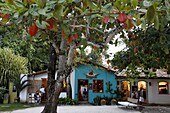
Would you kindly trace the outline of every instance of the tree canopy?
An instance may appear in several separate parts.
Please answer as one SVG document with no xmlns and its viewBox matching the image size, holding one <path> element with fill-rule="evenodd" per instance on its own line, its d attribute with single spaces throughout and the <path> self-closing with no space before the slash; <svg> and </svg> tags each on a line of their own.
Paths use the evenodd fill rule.
<svg viewBox="0 0 170 113">
<path fill-rule="evenodd" d="M 62 87 L 62 81 L 70 74 L 75 62 L 76 57 L 85 57 L 83 54 L 87 46 L 91 46 L 91 47 L 98 58 L 100 54 L 105 52 L 109 43 L 117 45 L 117 40 L 113 41 L 116 35 L 120 33 L 120 38 L 124 40 L 128 47 L 127 51 L 123 51 L 114 56 L 118 59 L 112 61 L 112 64 L 119 66 L 118 68 L 126 68 L 127 66 L 134 70 L 138 65 L 148 69 L 156 62 L 156 66 L 160 65 L 160 67 L 169 67 L 169 45 L 168 32 L 170 25 L 170 2 L 167 0 L 99 0 L 5 0 L 0 3 L 0 9 L 1 25 L 2 27 L 13 26 L 17 26 L 18 30 L 23 32 L 21 35 L 31 40 L 35 38 L 35 37 L 47 40 L 50 45 L 50 52 L 49 73 L 48 80 L 50 81 L 49 86 L 49 99 L 42 113 L 52 113 L 56 112 L 57 100 Z M 127 60 L 125 61 L 122 59 L 128 59 L 129 65 L 127 64 Z M 157 55 L 158 48 L 160 50 Z M 140 62 L 136 60 L 140 58 Z M 57 77 L 55 77 L 55 73 L 57 73 Z M 150 60 L 153 63 L 149 64 Z M 165 60 L 160 60 L 164 58 Z M 79 56 L 77 54 L 78 51 Z"/>
</svg>

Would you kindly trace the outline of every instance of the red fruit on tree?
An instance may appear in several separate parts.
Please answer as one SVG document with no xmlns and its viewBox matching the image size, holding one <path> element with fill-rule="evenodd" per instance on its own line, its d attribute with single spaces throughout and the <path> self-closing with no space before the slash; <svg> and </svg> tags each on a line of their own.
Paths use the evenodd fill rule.
<svg viewBox="0 0 170 113">
<path fill-rule="evenodd" d="M 65 38 L 66 35 L 65 34 L 63 30 L 62 29 L 62 34 L 61 32 L 62 38 Z"/>
<path fill-rule="evenodd" d="M 71 43 L 72 41 L 72 36 L 68 36 L 68 42 Z"/>
<path fill-rule="evenodd" d="M 46 22 L 50 25 L 45 26 L 48 28 L 46 29 L 52 29 L 54 25 L 54 21 L 52 20 L 47 20 Z"/>
<path fill-rule="evenodd" d="M 104 19 L 103 20 L 105 24 L 107 24 L 109 20 L 109 17 L 108 16 L 104 16 Z"/>
<path fill-rule="evenodd" d="M 8 19 L 9 19 L 9 14 L 5 14 L 4 13 L 3 18 Z"/>
<path fill-rule="evenodd" d="M 118 19 L 120 23 L 125 23 L 127 19 L 127 15 L 123 12 L 119 14 Z"/>
<path fill-rule="evenodd" d="M 134 51 L 135 54 L 136 52 L 137 54 L 138 50 L 135 46 Z"/>
<path fill-rule="evenodd" d="M 74 33 L 73 35 L 74 39 L 78 39 L 78 37 L 77 33 Z"/>
<path fill-rule="evenodd" d="M 31 37 L 36 35 L 38 31 L 38 28 L 34 22 L 30 27 L 29 26 L 28 33 L 29 33 Z"/>
</svg>

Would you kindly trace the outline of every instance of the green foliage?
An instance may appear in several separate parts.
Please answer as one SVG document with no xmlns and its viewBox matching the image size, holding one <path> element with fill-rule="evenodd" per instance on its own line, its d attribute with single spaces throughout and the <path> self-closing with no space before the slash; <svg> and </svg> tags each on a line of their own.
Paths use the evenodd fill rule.
<svg viewBox="0 0 170 113">
<path fill-rule="evenodd" d="M 78 100 L 73 99 L 69 98 L 59 98 L 58 103 L 60 105 L 77 105 L 78 104 Z"/>
<path fill-rule="evenodd" d="M 0 73 L 1 71 L 0 76 L 0 82 L 2 86 L 7 86 L 8 82 L 11 81 L 11 82 L 16 80 L 19 76 L 20 78 L 20 74 L 25 73 L 27 73 L 28 69 L 27 71 L 27 64 L 28 60 L 27 59 L 16 54 L 13 53 L 15 52 L 11 49 L 7 48 L 0 48 Z"/>
<path fill-rule="evenodd" d="M 47 69 L 47 65 L 49 61 L 48 60 L 48 50 L 49 46 L 47 41 L 46 40 L 46 35 L 42 34 L 39 34 L 44 36 L 43 38 L 35 37 L 33 38 L 25 36 L 21 36 L 21 35 L 26 33 L 25 29 L 20 30 L 19 28 L 11 26 L 12 27 L 4 27 L 0 29 L 0 34 L 1 32 L 0 39 L 0 47 L 2 48 L 6 47 L 11 48 L 16 51 L 14 52 L 18 54 L 19 54 L 24 57 L 27 57 L 28 59 L 29 64 L 28 66 L 29 72 L 42 70 Z M 14 32 L 11 32 L 12 31 Z"/>
<path fill-rule="evenodd" d="M 127 49 L 123 51 L 121 51 L 115 54 L 113 60 L 111 61 L 112 65 L 117 65 L 121 72 L 124 69 L 126 69 L 128 77 L 135 78 L 142 72 L 140 71 L 144 72 L 148 71 L 149 72 L 145 75 L 152 78 L 155 74 L 153 73 L 156 69 L 165 69 L 169 70 L 170 64 L 169 58 L 170 56 L 169 52 L 170 50 L 170 40 L 168 37 L 170 36 L 169 32 L 170 30 L 168 26 L 161 32 L 151 26 L 145 31 L 144 31 L 141 29 L 137 29 L 132 32 L 128 32 L 128 37 L 125 41 L 125 42 L 127 45 Z M 152 72 L 148 70 L 152 69 L 154 71 Z"/>
<path fill-rule="evenodd" d="M 0 87 L 0 100 L 3 99 L 4 95 L 7 90 L 6 88 L 2 87 Z"/>
</svg>

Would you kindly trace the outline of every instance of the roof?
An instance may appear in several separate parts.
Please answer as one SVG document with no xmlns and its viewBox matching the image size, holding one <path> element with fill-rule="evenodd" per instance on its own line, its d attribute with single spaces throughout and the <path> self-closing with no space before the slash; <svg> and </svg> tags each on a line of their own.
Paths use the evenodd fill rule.
<svg viewBox="0 0 170 113">
<path fill-rule="evenodd" d="M 88 61 L 83 61 L 81 64 L 79 61 L 78 65 L 87 64 L 91 64 L 95 66 L 97 66 L 106 70 L 107 71 L 115 74 L 116 71 L 115 71 L 111 68 L 108 66 L 107 67 L 94 62 Z"/>
<path fill-rule="evenodd" d="M 30 76 L 34 76 L 46 73 L 49 72 L 47 70 L 44 70 L 40 71 L 34 72 L 28 75 L 30 78 Z"/>
<path fill-rule="evenodd" d="M 170 74 L 166 74 L 168 73 L 162 69 L 157 69 L 156 72 L 152 72 L 157 75 L 153 77 L 146 77 L 146 73 L 145 75 L 144 72 L 142 72 L 138 75 L 140 76 L 136 78 L 150 79 L 165 79 L 169 78 L 170 80 Z M 117 76 L 117 78 L 127 78 L 126 70 L 123 70 L 115 76 Z"/>
</svg>

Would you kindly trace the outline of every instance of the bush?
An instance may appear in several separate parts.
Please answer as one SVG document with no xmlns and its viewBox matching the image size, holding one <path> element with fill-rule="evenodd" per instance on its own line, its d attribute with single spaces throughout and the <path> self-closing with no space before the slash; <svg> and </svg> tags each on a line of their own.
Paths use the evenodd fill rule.
<svg viewBox="0 0 170 113">
<path fill-rule="evenodd" d="M 61 105 L 77 105 L 78 104 L 78 100 L 73 99 L 69 98 L 59 98 L 59 100 L 58 104 Z"/>
<path fill-rule="evenodd" d="M 102 99 L 101 96 L 96 96 L 93 100 L 95 105 L 100 105 L 100 100 Z"/>
<path fill-rule="evenodd" d="M 7 90 L 8 89 L 3 88 L 5 87 L 0 87 L 0 101 L 2 101 L 4 97 L 4 95 Z"/>
<path fill-rule="evenodd" d="M 102 105 L 100 104 L 104 105 L 102 103 L 105 103 L 105 105 L 111 105 L 112 103 L 111 104 L 113 98 L 114 100 L 114 97 L 110 96 L 112 97 L 102 96 L 104 97 L 98 96 L 96 96 L 93 100 L 95 105 Z M 105 100 L 106 101 L 101 103 L 101 100 Z"/>
</svg>

